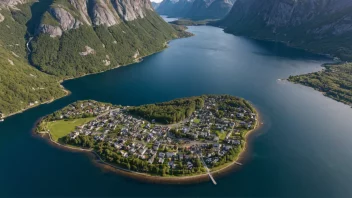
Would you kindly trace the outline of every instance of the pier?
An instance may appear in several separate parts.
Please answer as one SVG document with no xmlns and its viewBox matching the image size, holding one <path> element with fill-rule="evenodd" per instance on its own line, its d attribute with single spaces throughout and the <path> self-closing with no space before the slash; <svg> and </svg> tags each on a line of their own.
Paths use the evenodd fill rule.
<svg viewBox="0 0 352 198">
<path fill-rule="evenodd" d="M 217 186 L 217 183 L 213 177 L 209 169 L 201 156 L 197 156 L 201 159 L 203 165 L 206 169 L 207 173 L 209 177 L 215 186 L 216 184 Z"/>
</svg>

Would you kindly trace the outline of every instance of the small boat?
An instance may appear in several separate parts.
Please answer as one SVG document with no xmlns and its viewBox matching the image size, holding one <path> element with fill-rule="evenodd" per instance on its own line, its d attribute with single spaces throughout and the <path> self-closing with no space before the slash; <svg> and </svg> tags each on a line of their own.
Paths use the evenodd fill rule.
<svg viewBox="0 0 352 198">
<path fill-rule="evenodd" d="M 0 122 L 3 122 L 4 120 L 5 119 L 0 119 Z"/>
</svg>

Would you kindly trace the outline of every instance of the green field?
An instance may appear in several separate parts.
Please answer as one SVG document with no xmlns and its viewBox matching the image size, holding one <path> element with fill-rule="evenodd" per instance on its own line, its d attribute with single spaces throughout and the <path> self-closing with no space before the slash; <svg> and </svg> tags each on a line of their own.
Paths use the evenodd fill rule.
<svg viewBox="0 0 352 198">
<path fill-rule="evenodd" d="M 92 118 L 83 118 L 66 121 L 65 120 L 61 120 L 48 123 L 47 124 L 47 129 L 49 130 L 53 140 L 57 142 L 60 138 L 64 137 L 71 133 L 71 132 L 75 130 L 75 127 L 82 125 L 90 121 L 95 119 L 95 117 L 90 117 Z"/>
</svg>

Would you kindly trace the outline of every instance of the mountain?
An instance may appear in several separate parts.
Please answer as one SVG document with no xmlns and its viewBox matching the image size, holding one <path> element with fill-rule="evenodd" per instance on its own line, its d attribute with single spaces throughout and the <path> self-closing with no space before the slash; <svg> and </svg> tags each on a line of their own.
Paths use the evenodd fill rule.
<svg viewBox="0 0 352 198">
<path fill-rule="evenodd" d="M 344 0 L 268 0 L 264 1 L 260 0 L 237 0 L 228 16 L 218 23 L 219 26 L 225 27 L 225 31 L 238 35 L 243 35 L 259 39 L 278 41 L 283 42 L 295 47 L 309 50 L 314 52 L 334 55 L 344 60 L 352 60 L 352 1 Z"/>
<path fill-rule="evenodd" d="M 184 16 L 188 13 L 190 8 L 192 5 L 194 0 L 165 0 L 161 2 L 159 6 L 156 10 L 160 15 L 166 15 L 170 17 L 177 17 Z"/>
<path fill-rule="evenodd" d="M 155 13 L 149 0 L 21 0 L 0 0 L 0 109 L 0 113 L 7 115 L 65 95 L 65 91 L 60 87 L 59 80 L 77 77 L 87 74 L 96 73 L 135 62 L 141 57 L 149 55 L 165 48 L 167 41 L 185 35 L 182 28 L 175 28 L 163 20 L 159 15 Z"/>
<path fill-rule="evenodd" d="M 152 2 L 152 6 L 155 10 L 156 9 L 159 7 L 160 3 L 154 2 Z"/>
<path fill-rule="evenodd" d="M 231 9 L 235 0 L 164 0 L 157 9 L 157 12 L 162 15 L 166 15 L 170 17 L 176 17 L 189 18 L 194 20 L 213 19 L 220 19 L 227 15 Z"/>
</svg>

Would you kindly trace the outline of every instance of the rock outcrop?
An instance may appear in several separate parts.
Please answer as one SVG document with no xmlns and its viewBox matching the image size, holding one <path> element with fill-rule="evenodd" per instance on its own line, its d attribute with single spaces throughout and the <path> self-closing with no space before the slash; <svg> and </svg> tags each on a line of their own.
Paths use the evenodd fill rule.
<svg viewBox="0 0 352 198">
<path fill-rule="evenodd" d="M 53 37 L 60 36 L 59 30 L 56 28 L 60 27 L 61 31 L 67 31 L 72 29 L 76 29 L 82 25 L 99 26 L 101 25 L 109 27 L 116 25 L 124 21 L 132 21 L 137 19 L 141 19 L 146 17 L 149 11 L 153 11 L 152 5 L 149 0 L 113 0 L 109 1 L 105 0 L 68 0 L 68 2 L 72 7 L 65 4 L 55 3 L 49 7 L 48 13 L 59 23 L 58 27 L 54 27 L 53 24 L 46 24 L 45 21 L 40 26 L 40 32 L 49 34 Z M 53 36 L 52 33 L 56 33 Z"/>
<path fill-rule="evenodd" d="M 3 20 L 4 22 L 5 17 L 0 13 L 0 24 Z"/>
<path fill-rule="evenodd" d="M 52 16 L 60 23 L 60 26 L 63 31 L 66 31 L 71 29 L 75 29 L 79 27 L 82 23 L 66 10 L 63 8 L 57 7 L 55 8 L 51 8 L 49 11 Z"/>
<path fill-rule="evenodd" d="M 38 33 L 46 33 L 50 35 L 50 37 L 52 37 L 53 38 L 62 36 L 62 32 L 63 33 L 61 28 L 57 26 L 54 26 L 45 24 L 41 24 L 38 30 Z"/>
<path fill-rule="evenodd" d="M 0 5 L 4 6 L 13 7 L 17 5 L 26 3 L 30 1 L 31 0 L 0 0 Z"/>
<path fill-rule="evenodd" d="M 352 1 L 347 0 L 269 0 L 265 1 L 257 0 L 237 0 L 231 11 L 227 17 L 218 24 L 221 26 L 226 27 L 225 31 L 240 35 L 244 35 L 261 39 L 274 40 L 281 41 L 293 46 L 310 50 L 315 52 L 332 54 L 344 59 L 352 59 Z"/>
</svg>

